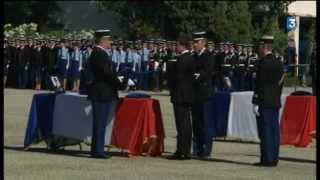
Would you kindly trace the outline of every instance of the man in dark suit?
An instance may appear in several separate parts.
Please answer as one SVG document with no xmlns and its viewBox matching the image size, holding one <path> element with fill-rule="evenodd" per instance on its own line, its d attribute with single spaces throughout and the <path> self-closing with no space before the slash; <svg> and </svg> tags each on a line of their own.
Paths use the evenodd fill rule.
<svg viewBox="0 0 320 180">
<path fill-rule="evenodd" d="M 177 149 L 175 153 L 167 159 L 176 160 L 184 160 L 191 159 L 190 151 L 191 151 L 192 132 L 191 119 L 191 107 L 193 103 L 194 99 L 192 83 L 195 69 L 193 57 L 188 50 L 189 42 L 187 38 L 183 36 L 180 36 L 177 41 L 177 50 L 179 54 L 177 61 L 175 65 L 175 73 L 171 73 L 169 79 L 171 85 L 170 88 L 171 101 L 173 104 L 176 125 L 177 135 Z"/>
<path fill-rule="evenodd" d="M 100 30 L 95 32 L 96 44 L 98 44 L 93 50 L 90 57 L 90 63 L 94 77 L 92 78 L 94 79 L 89 89 L 88 98 L 92 101 L 93 113 L 93 122 L 92 137 L 91 152 L 91 156 L 95 158 L 106 158 L 107 156 L 104 152 L 105 138 L 106 126 L 108 126 L 112 119 L 115 110 L 116 102 L 118 98 L 118 94 L 117 90 L 120 88 L 122 79 L 117 77 L 115 69 L 112 65 L 111 57 L 108 55 L 107 50 L 111 48 L 111 44 L 112 42 L 110 34 L 110 30 Z"/>
<path fill-rule="evenodd" d="M 32 85 L 35 85 L 35 90 L 39 90 L 41 89 L 42 71 L 41 72 L 44 63 L 43 52 L 43 48 L 40 43 L 36 43 L 32 52 L 32 56 L 33 58 L 31 62 L 30 63 L 33 80 L 34 80 L 35 84 Z"/>
<path fill-rule="evenodd" d="M 281 93 L 283 81 L 283 77 L 284 71 L 282 62 L 276 59 L 272 52 L 273 36 L 262 36 L 262 44 L 260 46 L 261 58 L 258 63 L 257 68 L 256 89 L 255 89 L 252 101 L 253 105 L 253 110 L 256 116 L 257 120 L 258 133 L 260 141 L 260 149 L 261 155 L 260 162 L 253 164 L 259 166 L 277 166 L 278 161 L 279 157 L 280 133 L 279 126 L 279 110 L 281 106 Z"/>
<path fill-rule="evenodd" d="M 235 90 L 238 91 L 244 91 L 245 89 L 245 66 L 247 58 L 247 51 L 245 45 L 241 44 L 238 44 L 238 49 L 236 55 L 237 59 L 234 71 L 236 71 L 235 72 L 236 88 Z"/>
<path fill-rule="evenodd" d="M 18 78 L 18 87 L 23 89 L 26 88 L 27 88 L 28 80 L 28 75 L 30 59 L 28 58 L 30 58 L 28 54 L 28 50 L 25 45 L 25 38 L 22 38 L 20 42 L 20 45 L 17 50 L 17 60 Z"/>
<path fill-rule="evenodd" d="M 10 56 L 11 61 L 8 74 L 8 85 L 17 88 L 19 88 L 19 82 L 18 80 L 20 67 L 19 64 L 19 55 L 20 43 L 19 39 L 13 39 L 11 44 L 10 42 L 10 53 L 9 58 Z"/>
<path fill-rule="evenodd" d="M 295 65 L 297 62 L 297 58 L 298 58 L 297 54 L 297 50 L 295 46 L 295 40 L 293 39 L 289 39 L 288 42 L 288 47 L 285 49 L 284 54 L 284 62 L 286 69 L 287 72 L 286 73 L 291 77 L 293 77 L 295 73 L 295 67 L 292 65 Z"/>
<path fill-rule="evenodd" d="M 193 39 L 195 51 L 194 55 L 195 63 L 194 62 L 195 69 L 193 89 L 194 89 L 195 104 L 192 108 L 192 114 L 193 136 L 193 155 L 202 158 L 206 158 L 210 156 L 212 147 L 212 139 L 208 137 L 205 129 L 204 112 L 204 104 L 208 97 L 213 96 L 214 90 L 212 84 L 212 78 L 215 74 L 215 62 L 214 57 L 205 47 L 206 43 L 205 32 L 197 32 L 193 34 Z"/>
<path fill-rule="evenodd" d="M 56 59 L 55 42 L 53 38 L 52 40 L 51 38 L 50 43 L 46 52 L 44 55 L 46 59 L 45 64 L 44 62 L 45 70 L 45 74 L 44 79 L 45 77 L 45 85 L 47 89 L 51 89 L 50 82 L 50 77 L 56 75 L 54 74 L 55 72 Z"/>
<path fill-rule="evenodd" d="M 10 64 L 10 49 L 8 48 L 7 39 L 5 39 L 4 46 L 4 52 L 3 50 L 4 54 L 3 68 L 4 76 L 4 89 L 6 86 L 7 78 L 9 70 Z"/>
<path fill-rule="evenodd" d="M 247 69 L 247 74 L 246 78 L 247 80 L 248 86 L 246 90 L 253 91 L 255 88 L 256 70 L 258 60 L 258 56 L 256 52 L 253 51 L 253 45 L 249 44 L 248 47 L 248 53 L 247 51 L 248 56 L 246 65 Z"/>
<path fill-rule="evenodd" d="M 316 49 L 315 45 L 314 45 L 311 55 L 310 59 L 311 57 L 310 68 L 309 73 L 312 79 L 312 94 L 315 96 L 317 96 L 317 90 L 316 86 L 317 76 L 317 66 L 316 68 L 317 64 L 316 59 L 317 61 L 316 56 Z"/>
<path fill-rule="evenodd" d="M 221 42 L 219 44 L 219 49 L 217 49 L 217 52 L 215 56 L 216 64 L 215 62 L 216 72 L 217 72 L 216 75 L 215 80 L 216 78 L 216 88 L 218 91 L 222 91 L 224 88 L 224 80 L 223 82 L 224 75 L 222 70 L 224 70 L 223 64 L 225 64 L 224 61 L 225 56 L 224 49 L 224 44 L 225 43 Z"/>
</svg>

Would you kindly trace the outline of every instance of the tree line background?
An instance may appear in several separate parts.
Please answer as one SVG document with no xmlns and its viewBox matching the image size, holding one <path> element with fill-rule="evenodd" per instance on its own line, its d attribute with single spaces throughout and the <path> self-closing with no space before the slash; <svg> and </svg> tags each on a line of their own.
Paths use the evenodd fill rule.
<svg viewBox="0 0 320 180">
<path fill-rule="evenodd" d="M 178 35 L 179 32 L 185 32 L 189 34 L 194 31 L 201 30 L 207 31 L 210 40 L 215 42 L 228 41 L 236 43 L 255 43 L 261 35 L 266 33 L 274 35 L 275 39 L 275 47 L 281 51 L 287 46 L 287 40 L 288 36 L 285 29 L 286 25 L 286 11 L 288 6 L 292 1 L 192 1 L 96 1 L 99 8 L 102 11 L 106 10 L 111 11 L 116 15 L 120 27 L 122 27 L 125 33 L 125 39 L 129 39 L 133 40 L 137 39 L 162 38 L 174 40 Z M 16 26 L 25 23 L 35 22 L 38 26 L 38 32 L 46 32 L 63 30 L 63 24 L 59 24 L 53 17 L 54 14 L 61 13 L 61 10 L 55 1 L 5 1 L 5 22 Z"/>
</svg>

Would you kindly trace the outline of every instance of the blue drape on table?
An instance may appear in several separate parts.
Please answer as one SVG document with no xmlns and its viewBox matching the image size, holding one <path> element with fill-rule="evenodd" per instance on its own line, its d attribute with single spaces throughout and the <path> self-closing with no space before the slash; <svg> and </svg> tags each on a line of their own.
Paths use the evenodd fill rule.
<svg viewBox="0 0 320 180">
<path fill-rule="evenodd" d="M 151 96 L 147 94 L 143 93 L 130 93 L 125 97 L 130 98 L 150 98 Z"/>
<path fill-rule="evenodd" d="M 230 101 L 230 92 L 218 92 L 212 97 L 208 98 L 207 102 L 205 104 L 205 111 L 204 109 L 205 117 L 205 126 L 207 133 L 206 132 L 207 135 L 206 139 L 211 139 L 214 137 L 225 137 L 227 133 L 228 117 Z"/>
<path fill-rule="evenodd" d="M 54 105 L 56 94 L 54 93 L 45 93 L 43 94 L 38 94 L 34 95 L 32 102 L 31 109 L 29 114 L 29 118 L 28 122 L 27 129 L 24 141 L 24 147 L 27 147 L 33 143 L 35 143 L 51 138 L 52 134 L 52 127 L 53 115 Z"/>
</svg>

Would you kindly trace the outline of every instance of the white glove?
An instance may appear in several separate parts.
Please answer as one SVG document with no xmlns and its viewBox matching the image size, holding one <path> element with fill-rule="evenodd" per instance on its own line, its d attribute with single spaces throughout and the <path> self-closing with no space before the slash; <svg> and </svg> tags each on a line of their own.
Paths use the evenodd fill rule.
<svg viewBox="0 0 320 180">
<path fill-rule="evenodd" d="M 135 82 L 131 79 L 128 80 L 128 85 L 131 86 L 135 86 Z"/>
<path fill-rule="evenodd" d="M 57 76 L 51 76 L 51 82 L 53 83 L 54 87 L 59 88 L 61 87 L 60 81 L 59 81 Z"/>
<path fill-rule="evenodd" d="M 256 116 L 260 116 L 259 111 L 259 106 L 257 105 L 253 105 L 253 112 Z"/>
<path fill-rule="evenodd" d="M 159 62 L 155 62 L 154 69 L 157 70 L 159 66 Z"/>
<path fill-rule="evenodd" d="M 256 78 L 256 74 L 255 71 L 252 75 L 253 78 Z"/>
<path fill-rule="evenodd" d="M 122 83 L 124 78 L 124 76 L 118 76 L 119 81 Z"/>
<path fill-rule="evenodd" d="M 79 70 L 80 71 L 83 69 L 80 65 Z"/>
<path fill-rule="evenodd" d="M 118 72 L 119 71 L 120 63 L 117 64 L 116 72 Z"/>
<path fill-rule="evenodd" d="M 231 88 L 232 84 L 231 81 L 229 77 L 224 77 L 225 84 L 226 84 L 228 88 Z"/>
<path fill-rule="evenodd" d="M 163 66 L 163 72 L 166 72 L 167 67 L 166 69 L 166 63 L 164 63 Z"/>
<path fill-rule="evenodd" d="M 25 70 L 28 70 L 28 66 L 25 66 Z"/>
<path fill-rule="evenodd" d="M 201 73 L 195 73 L 194 75 L 196 80 L 199 78 L 200 74 Z"/>
</svg>

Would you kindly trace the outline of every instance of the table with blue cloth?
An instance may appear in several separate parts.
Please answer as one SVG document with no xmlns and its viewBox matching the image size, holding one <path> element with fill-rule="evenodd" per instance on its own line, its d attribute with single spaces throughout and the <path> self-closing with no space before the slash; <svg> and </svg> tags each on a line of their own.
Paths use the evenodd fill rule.
<svg viewBox="0 0 320 180">
<path fill-rule="evenodd" d="M 91 101 L 87 99 L 87 95 L 67 92 L 65 93 L 47 93 L 35 94 L 33 98 L 25 137 L 24 146 L 26 150 L 30 145 L 45 141 L 48 149 L 57 149 L 64 146 L 81 144 L 81 142 L 90 143 L 91 140 L 93 119 Z M 106 126 L 105 145 L 110 145 L 113 127 L 114 117 L 113 120 Z M 131 93 L 126 97 L 131 98 L 150 98 L 149 95 L 141 93 Z"/>
<path fill-rule="evenodd" d="M 256 124 L 256 119 L 253 113 L 251 100 L 253 95 L 253 91 L 245 91 L 241 92 L 217 92 L 213 97 L 209 97 L 205 105 L 205 122 L 206 138 L 207 142 L 217 137 L 230 137 L 240 139 L 244 139 L 252 141 L 259 142 Z M 283 94 L 281 97 L 281 101 L 282 107 L 284 106 L 287 95 Z M 280 107 L 280 111 L 279 122 L 280 122 L 283 108 Z"/>
<path fill-rule="evenodd" d="M 216 137 L 225 137 L 227 133 L 228 119 L 229 108 L 230 102 L 230 92 L 218 92 L 212 97 L 208 98 L 208 99 L 205 104 L 205 111 L 204 109 L 205 117 L 205 125 L 207 137 L 205 137 L 209 140 Z"/>
<path fill-rule="evenodd" d="M 24 147 L 26 148 L 32 144 L 37 143 L 43 140 L 47 142 L 48 142 L 48 140 L 52 138 L 52 126 L 53 114 L 53 110 L 56 94 L 54 93 L 44 93 L 40 94 L 35 94 L 33 98 L 28 120 L 27 129 L 24 142 Z"/>
<path fill-rule="evenodd" d="M 92 105 L 91 101 L 87 97 L 87 95 L 83 95 L 75 93 L 65 93 L 67 94 L 62 94 L 56 97 L 56 102 L 54 107 L 53 128 L 53 134 L 63 137 L 67 137 L 68 139 L 72 139 L 77 140 L 81 142 L 85 142 L 86 144 L 90 144 L 91 142 L 93 119 L 93 112 Z M 110 145 L 112 132 L 113 130 L 114 116 L 111 121 L 106 125 L 105 140 L 105 144 L 106 146 Z"/>
<path fill-rule="evenodd" d="M 48 149 L 58 149 L 58 148 L 70 145 L 76 145 L 86 140 L 91 138 L 92 114 L 91 109 L 91 102 L 88 100 L 86 95 L 81 95 L 73 93 L 43 93 L 34 95 L 29 116 L 25 138 L 24 147 L 28 148 L 30 145 L 45 141 Z M 109 137 L 111 137 L 112 126 L 111 131 L 107 131 Z"/>
</svg>

